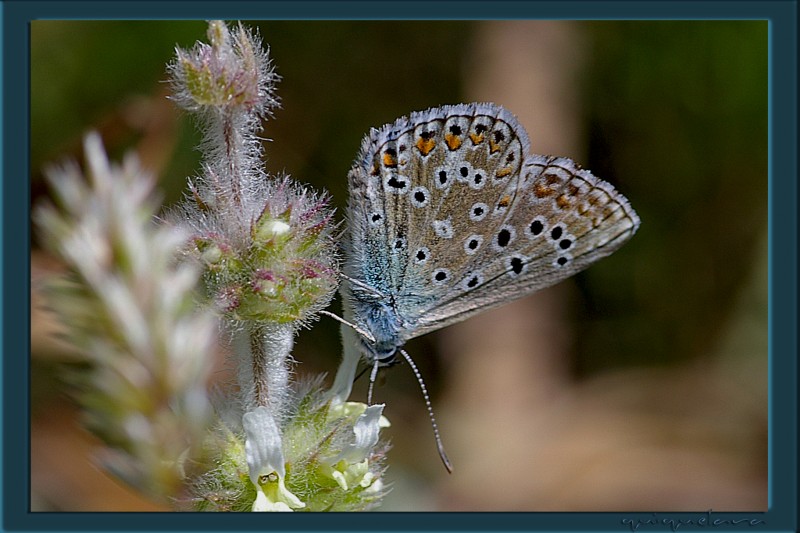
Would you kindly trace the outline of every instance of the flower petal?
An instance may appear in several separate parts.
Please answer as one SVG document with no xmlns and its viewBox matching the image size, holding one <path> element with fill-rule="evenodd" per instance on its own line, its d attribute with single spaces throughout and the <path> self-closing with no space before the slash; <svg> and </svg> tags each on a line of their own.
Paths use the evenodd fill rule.
<svg viewBox="0 0 800 533">
<path fill-rule="evenodd" d="M 367 458 L 371 450 L 378 443 L 383 408 L 384 404 L 375 404 L 367 407 L 359 417 L 354 426 L 354 439 L 353 443 L 344 448 L 335 461 L 344 460 L 350 463 L 359 463 Z"/>
<path fill-rule="evenodd" d="M 259 486 L 259 477 L 275 472 L 282 479 L 285 475 L 285 467 L 280 430 L 270 411 L 264 406 L 260 406 L 252 411 L 245 413 L 242 420 L 244 429 L 246 434 L 245 451 L 250 478 L 254 485 Z"/>
<path fill-rule="evenodd" d="M 285 467 L 280 430 L 271 413 L 266 407 L 261 406 L 243 415 L 243 424 L 246 435 L 245 452 L 251 481 L 256 487 L 256 498 L 252 507 L 253 512 L 264 511 L 290 511 L 294 508 L 303 508 L 306 504 L 285 487 Z"/>
</svg>

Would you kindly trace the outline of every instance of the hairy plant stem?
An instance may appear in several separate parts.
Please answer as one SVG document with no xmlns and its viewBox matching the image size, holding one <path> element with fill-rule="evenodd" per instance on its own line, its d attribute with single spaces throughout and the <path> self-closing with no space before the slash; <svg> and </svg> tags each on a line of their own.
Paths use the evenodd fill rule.
<svg viewBox="0 0 800 533">
<path fill-rule="evenodd" d="M 294 362 L 290 355 L 293 347 L 294 329 L 291 324 L 265 323 L 258 324 L 250 323 L 234 334 L 234 349 L 239 361 L 239 378 L 245 412 L 261 406 L 267 407 L 277 420 L 282 416 L 288 393 L 290 372 L 290 365 Z"/>
<path fill-rule="evenodd" d="M 237 160 L 244 147 L 233 120 L 229 113 L 225 113 L 221 120 L 222 132 L 225 144 L 225 157 L 228 175 L 230 176 L 231 196 L 234 206 L 241 206 L 241 186 L 242 178 Z"/>
</svg>

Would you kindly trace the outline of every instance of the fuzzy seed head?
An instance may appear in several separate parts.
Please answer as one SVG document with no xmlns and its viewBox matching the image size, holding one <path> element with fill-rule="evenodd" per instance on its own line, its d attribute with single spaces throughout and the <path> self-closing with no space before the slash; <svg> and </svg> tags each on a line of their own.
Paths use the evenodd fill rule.
<svg viewBox="0 0 800 533">
<path fill-rule="evenodd" d="M 211 298 L 229 318 L 238 321 L 250 320 L 305 324 L 316 312 L 327 306 L 337 286 L 339 267 L 334 238 L 335 225 L 327 197 L 320 197 L 286 179 L 276 182 L 266 182 L 258 194 L 260 201 L 250 203 L 249 218 L 246 210 L 203 210 L 197 202 L 186 202 L 177 217 L 190 225 L 194 236 L 194 254 L 204 265 Z"/>
<path fill-rule="evenodd" d="M 176 58 L 169 66 L 173 80 L 174 98 L 180 106 L 191 111 L 215 109 L 226 113 L 246 111 L 261 116 L 277 105 L 277 100 L 274 95 L 275 84 L 278 80 L 266 53 L 262 49 L 260 40 L 241 25 L 232 33 L 223 21 L 210 21 L 208 32 L 209 44 L 199 42 L 190 50 L 176 48 Z"/>
</svg>

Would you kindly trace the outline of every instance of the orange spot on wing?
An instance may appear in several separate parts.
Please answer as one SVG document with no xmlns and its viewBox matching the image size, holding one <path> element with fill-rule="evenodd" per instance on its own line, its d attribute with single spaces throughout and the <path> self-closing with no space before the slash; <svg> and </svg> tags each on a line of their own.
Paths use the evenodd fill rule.
<svg viewBox="0 0 800 533">
<path fill-rule="evenodd" d="M 534 188 L 534 193 L 537 198 L 543 198 L 549 196 L 553 191 L 551 188 L 541 183 L 537 183 Z"/>
<path fill-rule="evenodd" d="M 501 198 L 497 205 L 504 208 L 509 206 L 511 201 L 511 197 L 509 195 L 505 195 L 505 196 Z"/>
<path fill-rule="evenodd" d="M 496 177 L 501 178 L 507 176 L 512 173 L 512 169 L 510 167 L 506 167 L 506 168 L 501 169 L 496 172 Z"/>
<path fill-rule="evenodd" d="M 560 209 L 564 209 L 569 208 L 571 204 L 570 203 L 566 195 L 562 194 L 556 199 L 556 203 L 557 205 Z"/>
<path fill-rule="evenodd" d="M 491 140 L 490 141 L 490 153 L 494 153 L 500 150 L 501 148 L 500 144 L 497 143 Z"/>
<path fill-rule="evenodd" d="M 480 134 L 470 133 L 470 138 L 472 141 L 474 145 L 476 145 L 482 143 L 484 139 L 484 135 Z"/>
<path fill-rule="evenodd" d="M 457 136 L 453 134 L 447 134 L 445 137 L 446 144 L 450 150 L 455 150 L 459 148 L 462 144 L 462 140 Z"/>
<path fill-rule="evenodd" d="M 390 168 L 395 168 L 397 165 L 397 160 L 395 157 L 388 153 L 384 153 L 383 156 L 383 165 Z"/>
<path fill-rule="evenodd" d="M 420 153 L 424 156 L 431 152 L 435 146 L 435 142 L 432 138 L 428 138 L 420 137 L 417 141 L 416 146 Z"/>
</svg>

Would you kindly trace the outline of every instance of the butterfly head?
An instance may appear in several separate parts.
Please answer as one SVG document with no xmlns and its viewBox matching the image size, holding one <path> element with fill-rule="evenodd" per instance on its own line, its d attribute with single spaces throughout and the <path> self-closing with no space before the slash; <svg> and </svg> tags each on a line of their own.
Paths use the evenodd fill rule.
<svg viewBox="0 0 800 533">
<path fill-rule="evenodd" d="M 390 306 L 382 303 L 371 306 L 370 312 L 363 314 L 364 320 L 363 329 L 370 333 L 372 338 L 361 337 L 360 341 L 363 354 L 370 363 L 376 363 L 380 366 L 392 366 L 396 361 L 398 348 L 402 344 L 399 338 L 394 311 Z"/>
<path fill-rule="evenodd" d="M 373 362 L 377 361 L 380 366 L 391 366 L 396 362 L 397 352 L 397 347 L 392 344 L 382 343 L 370 343 L 367 339 L 362 339 L 362 350 L 369 360 Z"/>
<path fill-rule="evenodd" d="M 393 299 L 384 295 L 369 287 L 353 280 L 348 279 L 344 287 L 343 293 L 351 311 L 350 315 L 356 317 L 354 328 L 359 334 L 359 341 L 362 354 L 369 363 L 381 366 L 390 366 L 396 362 L 398 348 L 403 344 L 399 334 L 401 329 L 397 313 L 393 304 Z"/>
</svg>

